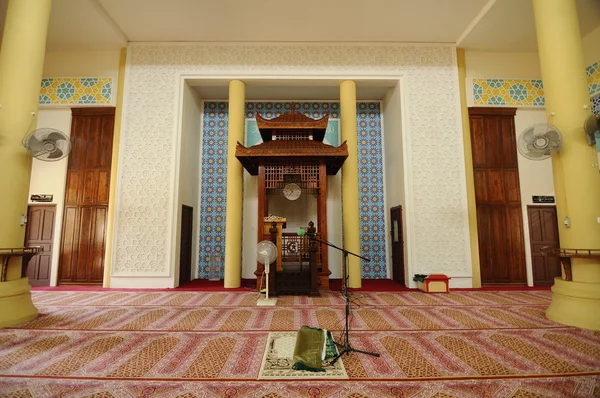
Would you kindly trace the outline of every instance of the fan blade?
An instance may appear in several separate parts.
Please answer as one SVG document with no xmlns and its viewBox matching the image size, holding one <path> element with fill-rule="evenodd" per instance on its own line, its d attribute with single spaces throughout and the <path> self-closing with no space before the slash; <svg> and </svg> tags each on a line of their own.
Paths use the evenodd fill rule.
<svg viewBox="0 0 600 398">
<path fill-rule="evenodd" d="M 45 139 L 45 141 L 48 140 L 54 141 L 56 142 L 66 140 L 65 136 L 63 134 L 55 132 L 51 132 Z"/>
<path fill-rule="evenodd" d="M 561 140 L 560 135 L 557 131 L 551 130 L 546 133 L 546 137 L 552 142 L 557 144 L 555 145 L 559 145 Z"/>
<path fill-rule="evenodd" d="M 57 148 L 55 150 L 48 154 L 47 159 L 57 159 L 63 156 L 63 152 L 61 149 Z"/>
<path fill-rule="evenodd" d="M 32 135 L 27 139 L 26 143 L 26 147 L 30 149 L 32 153 L 36 153 L 45 152 L 45 150 L 44 143 L 40 141 L 33 135 Z"/>
<path fill-rule="evenodd" d="M 523 134 L 522 139 L 526 144 L 531 144 L 533 143 L 535 139 L 535 135 L 527 131 L 527 132 Z"/>
</svg>

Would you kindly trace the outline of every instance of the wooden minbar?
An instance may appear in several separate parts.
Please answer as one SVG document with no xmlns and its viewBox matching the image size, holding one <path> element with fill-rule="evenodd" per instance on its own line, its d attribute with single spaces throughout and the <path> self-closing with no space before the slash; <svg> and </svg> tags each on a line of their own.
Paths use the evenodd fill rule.
<svg viewBox="0 0 600 398">
<path fill-rule="evenodd" d="M 316 232 L 321 240 L 327 241 L 327 176 L 337 174 L 348 156 L 348 151 L 346 141 L 337 147 L 323 143 L 328 122 L 329 114 L 320 119 L 312 119 L 295 111 L 293 105 L 290 113 L 283 114 L 271 119 L 266 119 L 257 113 L 256 122 L 263 142 L 247 148 L 238 142 L 236 148 L 236 157 L 250 174 L 258 177 L 258 242 L 271 238 L 267 230 L 271 225 L 266 225 L 269 214 L 269 198 L 278 195 L 284 195 L 287 199 L 300 194 L 316 196 L 317 209 Z M 328 266 L 326 245 L 319 245 L 315 256 L 318 287 L 329 288 L 329 277 L 331 273 Z M 293 252 L 294 240 L 299 237 L 294 233 L 281 232 L 281 242 L 276 242 L 282 263 Z M 277 269 L 282 274 L 277 276 L 277 286 L 283 286 L 288 278 L 296 278 L 297 275 L 287 275 L 280 266 L 280 261 L 278 256 Z M 257 279 L 257 288 L 263 271 L 259 263 L 255 272 Z M 314 294 L 313 289 L 308 289 L 305 294 Z"/>
</svg>

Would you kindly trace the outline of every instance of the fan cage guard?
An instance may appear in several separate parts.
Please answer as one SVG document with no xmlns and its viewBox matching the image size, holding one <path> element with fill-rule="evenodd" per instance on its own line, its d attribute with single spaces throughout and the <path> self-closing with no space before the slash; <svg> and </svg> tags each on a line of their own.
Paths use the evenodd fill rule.
<svg viewBox="0 0 600 398">
<path fill-rule="evenodd" d="M 558 150 L 562 144 L 562 135 L 560 131 L 557 127 L 550 124 L 541 123 L 533 125 L 525 129 L 518 137 L 517 148 L 519 152 L 526 158 L 532 160 L 543 160 L 551 157 L 552 153 Z"/>
<path fill-rule="evenodd" d="M 34 158 L 44 161 L 55 161 L 63 159 L 70 153 L 72 146 L 70 139 L 64 132 L 53 128 L 42 128 L 31 131 L 23 140 L 23 145 Z M 55 134 L 59 137 L 48 138 Z M 60 154 L 56 154 L 56 150 L 60 151 Z M 33 140 L 37 141 L 35 146 Z"/>
<path fill-rule="evenodd" d="M 274 243 L 269 240 L 263 240 L 257 244 L 257 261 L 264 265 L 268 262 L 273 263 L 277 258 L 277 247 Z M 272 255 L 267 258 L 260 252 L 264 250 L 272 251 Z"/>
</svg>

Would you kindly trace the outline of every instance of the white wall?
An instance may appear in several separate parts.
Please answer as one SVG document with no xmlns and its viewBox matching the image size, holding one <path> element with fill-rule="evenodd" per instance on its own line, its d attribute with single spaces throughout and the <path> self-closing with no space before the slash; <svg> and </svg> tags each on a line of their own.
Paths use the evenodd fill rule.
<svg viewBox="0 0 600 398">
<path fill-rule="evenodd" d="M 129 43 L 127 61 L 120 161 L 113 271 L 130 277 L 131 287 L 138 286 L 140 278 L 162 277 L 170 269 L 172 238 L 164 235 L 163 228 L 170 231 L 173 220 L 173 168 L 176 164 L 173 153 L 160 152 L 161 147 L 176 140 L 173 125 L 178 123 L 179 78 L 184 75 L 200 79 L 262 79 L 267 76 L 308 80 L 325 76 L 331 79 L 392 78 L 404 77 L 406 84 L 406 101 L 405 126 L 411 137 L 405 146 L 411 160 L 409 191 L 414 197 L 411 207 L 412 223 L 406 225 L 408 235 L 414 236 L 410 250 L 412 261 L 407 265 L 409 273 L 444 273 L 461 278 L 471 273 L 465 179 L 456 54 L 455 46 L 446 44 L 408 44 L 386 43 L 369 44 L 311 43 L 164 43 Z M 450 218 L 447 209 L 440 209 L 438 195 L 455 204 Z M 143 150 L 133 143 L 144 142 Z M 434 145 L 442 139 L 445 145 Z M 131 213 L 131 207 L 139 210 Z"/>
<path fill-rule="evenodd" d="M 390 231 L 389 208 L 397 206 L 403 206 L 403 212 L 406 212 L 405 184 L 405 163 L 403 139 L 402 115 L 401 84 L 399 80 L 397 85 L 393 88 L 388 89 L 383 101 L 383 152 L 385 176 L 386 227 L 386 231 Z M 392 277 L 391 243 L 389 238 L 390 234 L 386 234 L 386 245 L 388 278 Z M 401 227 L 403 228 L 402 234 L 404 242 L 404 247 L 405 281 L 410 280 L 406 273 L 408 261 L 407 238 L 405 228 L 405 221 Z"/>
<path fill-rule="evenodd" d="M 53 250 L 51 263 L 50 286 L 57 286 L 58 266 L 62 226 L 62 219 L 64 207 L 64 203 L 66 176 L 68 161 L 68 157 L 57 161 L 51 162 L 42 161 L 35 159 L 32 160 L 32 167 L 29 192 L 29 197 L 33 194 L 53 194 L 53 199 L 52 203 L 56 205 L 56 212 L 55 217 Z M 47 109 L 39 109 L 36 128 L 54 128 L 59 130 L 70 136 L 71 126 L 71 111 L 69 108 Z"/>
<path fill-rule="evenodd" d="M 586 67 L 590 65 L 600 61 L 600 26 L 583 38 L 582 42 L 585 64 Z"/>
<path fill-rule="evenodd" d="M 532 261 L 529 226 L 527 211 L 527 205 L 533 205 L 532 196 L 536 195 L 541 195 L 554 196 L 554 192 L 552 168 L 552 163 L 551 159 L 547 159 L 538 161 L 530 160 L 519 154 L 518 160 L 521 199 L 523 219 L 523 228 L 526 263 L 527 282 L 528 286 L 533 286 Z M 515 116 L 515 128 L 517 137 L 528 127 L 534 124 L 546 122 L 545 109 L 533 109 L 519 108 Z"/>
<path fill-rule="evenodd" d="M 177 216 L 177 226 L 174 235 L 176 248 L 175 252 L 173 276 L 175 286 L 178 286 L 180 264 L 181 216 L 182 205 L 193 207 L 193 224 L 192 275 L 197 275 L 198 253 L 198 224 L 200 207 L 199 202 L 199 189 L 200 161 L 202 100 L 196 91 L 183 81 L 183 96 L 180 149 L 179 174 L 178 185 L 179 198 L 175 212 Z"/>
<path fill-rule="evenodd" d="M 57 51 L 46 53 L 43 72 L 43 77 L 114 77 L 114 82 L 113 88 L 116 89 L 116 80 L 118 76 L 118 71 L 120 56 L 120 50 L 115 50 L 111 51 L 92 51 L 70 52 Z"/>
<path fill-rule="evenodd" d="M 480 78 L 529 79 L 541 79 L 541 72 L 538 53 L 513 53 L 483 52 L 465 51 L 466 73 L 468 79 Z M 470 86 L 467 79 L 467 92 Z"/>
</svg>

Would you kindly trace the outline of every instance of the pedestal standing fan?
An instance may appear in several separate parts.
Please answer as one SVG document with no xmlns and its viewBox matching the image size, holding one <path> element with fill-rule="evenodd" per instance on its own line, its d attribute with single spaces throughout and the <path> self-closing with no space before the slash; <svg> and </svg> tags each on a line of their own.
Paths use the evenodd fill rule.
<svg viewBox="0 0 600 398">
<path fill-rule="evenodd" d="M 276 245 L 272 242 L 268 240 L 264 240 L 259 242 L 257 246 L 257 261 L 264 265 L 264 275 L 266 275 L 266 295 L 264 299 L 260 299 L 256 302 L 258 306 L 274 306 L 278 300 L 275 298 L 269 298 L 269 278 L 270 264 L 274 262 L 277 258 L 277 249 Z"/>
</svg>

